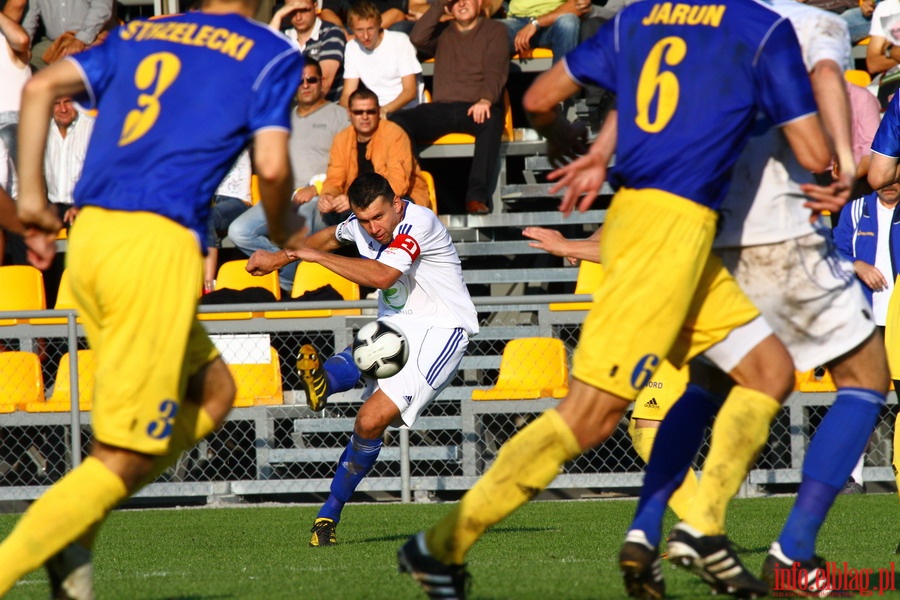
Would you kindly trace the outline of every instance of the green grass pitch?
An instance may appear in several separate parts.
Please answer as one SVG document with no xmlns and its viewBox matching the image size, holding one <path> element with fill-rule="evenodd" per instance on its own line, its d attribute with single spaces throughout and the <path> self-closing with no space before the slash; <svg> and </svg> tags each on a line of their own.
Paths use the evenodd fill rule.
<svg viewBox="0 0 900 600">
<path fill-rule="evenodd" d="M 408 577 L 396 574 L 395 552 L 408 536 L 437 520 L 449 510 L 449 504 L 349 504 L 337 529 L 338 547 L 315 549 L 307 547 L 310 528 L 317 506 L 256 506 L 214 509 L 131 510 L 112 513 L 99 539 L 94 558 L 97 599 L 180 599 L 184 600 L 243 599 L 375 599 L 396 600 L 424 598 Z M 635 500 L 542 501 L 530 503 L 486 534 L 469 555 L 473 599 L 609 599 L 625 597 L 615 561 L 622 538 L 635 506 Z M 894 554 L 899 538 L 897 496 L 889 494 L 840 497 L 821 534 L 818 551 L 832 561 L 847 562 L 854 568 L 887 568 L 900 557 Z M 728 529 L 746 564 L 757 572 L 768 547 L 784 522 L 793 497 L 735 500 L 729 512 Z M 688 573 L 665 567 L 669 598 L 709 598 L 708 588 Z M 14 600 L 48 597 L 46 578 L 42 570 L 23 579 L 7 597 Z M 0 534 L 5 535 L 16 522 L 17 515 L 0 515 Z M 887 592 L 882 598 L 900 598 L 900 592 Z M 667 528 L 675 522 L 671 514 L 667 518 Z"/>
</svg>

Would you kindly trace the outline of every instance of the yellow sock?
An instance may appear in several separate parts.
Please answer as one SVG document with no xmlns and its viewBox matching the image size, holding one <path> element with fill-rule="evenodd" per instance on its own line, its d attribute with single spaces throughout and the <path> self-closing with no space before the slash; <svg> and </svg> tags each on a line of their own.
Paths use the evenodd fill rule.
<svg viewBox="0 0 900 600">
<path fill-rule="evenodd" d="M 893 448 L 892 466 L 898 490 L 898 494 L 900 494 L 900 413 L 899 413 L 894 425 Z"/>
<path fill-rule="evenodd" d="M 101 522 L 112 508 L 128 496 L 124 481 L 97 459 L 89 457 L 77 468 L 72 471 L 46 491 L 23 515 L 12 532 L 0 545 L 0 597 L 9 591 L 19 578 L 43 565 L 47 560 L 87 531 L 93 524 Z"/>
<path fill-rule="evenodd" d="M 669 499 L 668 505 L 680 519 L 684 519 L 697 492 L 698 485 L 696 475 L 693 469 L 689 469 L 682 483 Z M 649 462 L 652 449 L 658 432 L 658 428 L 650 427 L 636 427 L 633 418 L 629 424 L 629 433 L 633 442 L 633 446 L 640 457 L 645 463 Z"/>
<path fill-rule="evenodd" d="M 492 466 L 444 519 L 426 532 L 426 544 L 430 552 L 437 560 L 449 564 L 463 564 L 467 552 L 487 528 L 502 520 L 546 487 L 558 474 L 564 463 L 581 454 L 582 450 L 571 430 L 555 410 L 551 408 L 504 444 Z"/>
<path fill-rule="evenodd" d="M 216 425 L 209 413 L 198 404 L 193 402 L 182 402 L 173 430 L 169 445 L 169 451 L 166 455 L 158 457 L 151 472 L 141 481 L 141 487 L 155 480 L 167 469 L 176 463 L 182 453 L 191 448 L 200 440 L 216 429 Z"/>
<path fill-rule="evenodd" d="M 712 428 L 711 444 L 695 498 L 684 521 L 705 535 L 722 535 L 725 530 L 725 513 L 728 502 L 733 498 L 767 440 L 771 422 L 782 406 L 780 402 L 761 392 L 736 385 L 724 402 Z"/>
</svg>

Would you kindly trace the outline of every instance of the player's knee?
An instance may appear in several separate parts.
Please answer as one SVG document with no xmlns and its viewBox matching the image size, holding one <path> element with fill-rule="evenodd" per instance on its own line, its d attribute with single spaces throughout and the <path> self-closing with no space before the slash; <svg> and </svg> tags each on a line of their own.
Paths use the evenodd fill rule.
<svg viewBox="0 0 900 600">
<path fill-rule="evenodd" d="M 373 439 L 380 438 L 384 433 L 389 423 L 385 423 L 377 415 L 367 414 L 360 412 L 357 417 L 354 428 L 354 432 L 358 435 L 366 439 Z"/>
<path fill-rule="evenodd" d="M 793 362 L 786 348 L 774 335 L 770 335 L 752 349 L 729 374 L 739 385 L 762 392 L 779 401 L 784 401 L 793 389 L 795 380 Z"/>
</svg>

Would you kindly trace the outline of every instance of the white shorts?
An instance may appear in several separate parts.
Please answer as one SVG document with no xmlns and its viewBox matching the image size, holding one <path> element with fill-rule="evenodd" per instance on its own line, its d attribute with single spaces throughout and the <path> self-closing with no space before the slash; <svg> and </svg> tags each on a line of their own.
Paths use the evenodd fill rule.
<svg viewBox="0 0 900 600">
<path fill-rule="evenodd" d="M 461 328 L 424 327 L 401 315 L 380 318 L 401 329 L 406 338 L 409 349 L 409 357 L 405 366 L 394 376 L 382 379 L 366 378 L 367 386 L 362 398 L 366 400 L 379 388 L 389 397 L 400 410 L 402 423 L 395 423 L 396 426 L 411 426 L 425 408 L 453 380 L 468 345 L 468 334 Z"/>
<path fill-rule="evenodd" d="M 875 326 L 873 313 L 857 281 L 852 264 L 838 255 L 829 238 L 817 232 L 779 243 L 741 248 L 717 249 L 726 268 L 732 273 L 742 289 L 757 307 L 788 350 L 798 371 L 805 371 L 828 363 L 854 349 L 871 336 Z M 740 343 L 727 338 L 718 345 Z"/>
</svg>

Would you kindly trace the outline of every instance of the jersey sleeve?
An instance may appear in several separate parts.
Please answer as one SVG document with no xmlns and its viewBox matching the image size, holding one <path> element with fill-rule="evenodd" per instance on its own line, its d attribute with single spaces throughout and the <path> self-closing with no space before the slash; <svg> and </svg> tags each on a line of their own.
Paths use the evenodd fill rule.
<svg viewBox="0 0 900 600">
<path fill-rule="evenodd" d="M 809 22 L 804 25 L 805 30 L 814 32 L 806 35 L 805 60 L 809 71 L 818 63 L 825 60 L 832 60 L 845 70 L 851 68 L 852 61 L 849 30 L 845 20 L 839 16 L 826 11 L 816 10 L 808 18 Z"/>
<path fill-rule="evenodd" d="M 759 104 L 775 126 L 782 126 L 792 121 L 817 112 L 817 108 L 797 37 L 791 24 L 788 19 L 782 19 L 774 26 L 768 39 L 760 49 L 756 70 L 758 97 Z"/>
<path fill-rule="evenodd" d="M 615 43 L 618 18 L 604 24 L 596 34 L 579 45 L 563 58 L 565 68 L 572 79 L 582 86 L 593 84 L 615 93 L 617 91 L 616 82 L 615 55 L 617 48 Z"/>
<path fill-rule="evenodd" d="M 78 96 L 75 100 L 87 110 L 97 108 L 97 101 L 108 90 L 115 73 L 117 50 L 119 45 L 118 30 L 115 34 L 109 36 L 106 41 L 85 51 L 65 58 L 75 63 L 81 73 L 86 87 L 85 93 Z"/>
<path fill-rule="evenodd" d="M 882 155 L 894 158 L 900 158 L 900 94 L 894 94 L 877 130 L 871 146 L 872 151 Z"/>
<path fill-rule="evenodd" d="M 381 263 L 394 268 L 403 273 L 407 272 L 415 261 L 421 254 L 421 247 L 412 229 L 401 226 L 400 231 L 396 233 L 392 242 L 380 254 L 377 259 Z"/>
<path fill-rule="evenodd" d="M 335 237 L 338 242 L 342 244 L 347 244 L 352 243 L 356 240 L 355 236 L 357 229 L 355 215 L 350 215 L 347 219 L 337 225 L 335 232 Z"/>
<path fill-rule="evenodd" d="M 303 57 L 297 49 L 289 48 L 272 60 L 261 73 L 255 84 L 250 117 L 250 128 L 253 132 L 266 128 L 279 128 L 290 130 L 290 107 L 300 82 L 303 69 Z"/>
</svg>

